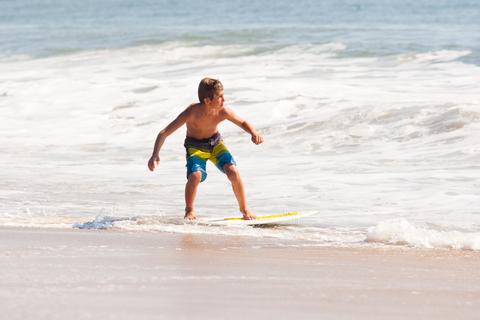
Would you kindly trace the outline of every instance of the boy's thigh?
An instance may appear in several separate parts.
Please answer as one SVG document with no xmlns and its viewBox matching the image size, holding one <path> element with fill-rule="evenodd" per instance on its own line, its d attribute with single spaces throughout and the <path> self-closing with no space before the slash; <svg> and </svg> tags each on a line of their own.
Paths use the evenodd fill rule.
<svg viewBox="0 0 480 320">
<path fill-rule="evenodd" d="M 187 171 L 187 180 L 191 174 L 195 172 L 201 172 L 201 182 L 202 182 L 206 179 L 207 175 L 206 168 L 206 159 L 203 159 L 199 157 L 193 156 L 187 156 L 187 165 L 186 163 Z"/>
<path fill-rule="evenodd" d="M 236 162 L 233 156 L 222 142 L 216 146 L 215 147 L 212 153 L 212 157 L 210 159 L 215 165 L 218 169 L 224 173 L 226 173 L 224 169 L 226 165 L 236 165 Z"/>
</svg>

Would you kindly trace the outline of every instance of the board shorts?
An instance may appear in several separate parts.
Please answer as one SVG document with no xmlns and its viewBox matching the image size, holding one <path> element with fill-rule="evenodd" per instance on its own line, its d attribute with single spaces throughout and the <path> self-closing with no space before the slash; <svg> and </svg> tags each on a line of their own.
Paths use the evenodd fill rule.
<svg viewBox="0 0 480 320">
<path fill-rule="evenodd" d="M 207 160 L 210 160 L 218 169 L 224 173 L 224 165 L 229 164 L 236 165 L 234 158 L 226 147 L 220 134 L 218 132 L 211 137 L 206 139 L 197 139 L 186 136 L 184 145 L 186 149 L 187 180 L 191 173 L 198 171 L 202 173 L 201 183 L 207 178 L 206 166 Z"/>
</svg>

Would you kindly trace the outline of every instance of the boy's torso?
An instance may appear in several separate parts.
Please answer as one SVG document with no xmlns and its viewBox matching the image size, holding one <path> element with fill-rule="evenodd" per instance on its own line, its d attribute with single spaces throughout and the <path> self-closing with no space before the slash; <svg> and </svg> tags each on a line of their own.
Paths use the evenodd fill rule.
<svg viewBox="0 0 480 320">
<path fill-rule="evenodd" d="M 205 106 L 200 104 L 192 104 L 188 109 L 188 115 L 186 123 L 187 129 L 187 136 L 192 138 L 199 139 L 205 139 L 211 137 L 218 132 L 217 126 L 221 122 L 225 120 L 225 113 L 223 107 L 216 109 L 211 109 L 207 110 Z"/>
</svg>

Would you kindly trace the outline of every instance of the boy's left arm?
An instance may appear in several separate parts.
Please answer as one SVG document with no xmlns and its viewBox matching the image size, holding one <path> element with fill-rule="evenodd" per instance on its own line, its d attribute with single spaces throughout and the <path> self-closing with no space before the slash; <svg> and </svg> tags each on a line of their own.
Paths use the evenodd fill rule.
<svg viewBox="0 0 480 320">
<path fill-rule="evenodd" d="M 251 139 L 253 143 L 258 144 L 256 145 L 261 144 L 264 140 L 262 136 L 258 134 L 254 127 L 249 123 L 238 116 L 230 109 L 225 107 L 224 109 L 225 111 L 225 118 L 238 126 L 251 135 Z"/>
</svg>

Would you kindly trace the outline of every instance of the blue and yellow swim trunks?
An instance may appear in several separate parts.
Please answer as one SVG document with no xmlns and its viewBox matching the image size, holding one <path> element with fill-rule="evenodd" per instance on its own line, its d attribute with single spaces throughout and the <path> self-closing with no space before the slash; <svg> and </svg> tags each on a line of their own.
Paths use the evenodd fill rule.
<svg viewBox="0 0 480 320">
<path fill-rule="evenodd" d="M 220 171 L 224 172 L 223 167 L 227 164 L 237 165 L 233 157 L 228 150 L 223 142 L 221 135 L 218 132 L 211 137 L 206 139 L 197 139 L 186 136 L 184 145 L 186 149 L 187 173 L 187 179 L 192 172 L 201 171 L 202 175 L 201 183 L 207 178 L 206 168 L 206 163 L 209 159 Z"/>
</svg>

